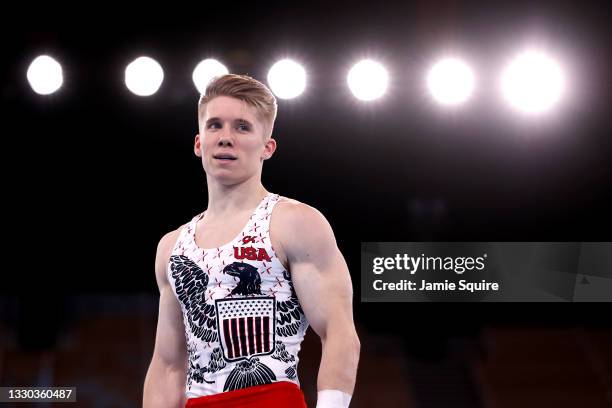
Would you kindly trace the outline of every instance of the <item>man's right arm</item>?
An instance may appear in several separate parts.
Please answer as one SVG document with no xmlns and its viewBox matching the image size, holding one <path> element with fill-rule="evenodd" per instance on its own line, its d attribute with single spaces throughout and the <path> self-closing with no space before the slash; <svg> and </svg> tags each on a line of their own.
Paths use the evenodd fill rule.
<svg viewBox="0 0 612 408">
<path fill-rule="evenodd" d="M 155 264 L 156 280 L 160 291 L 159 314 L 153 356 L 144 382 L 143 408 L 183 408 L 185 404 L 185 385 L 187 366 L 187 357 L 185 336 L 182 312 L 177 299 L 167 279 L 166 270 L 171 253 L 181 228 L 167 234 L 159 242 Z"/>
</svg>

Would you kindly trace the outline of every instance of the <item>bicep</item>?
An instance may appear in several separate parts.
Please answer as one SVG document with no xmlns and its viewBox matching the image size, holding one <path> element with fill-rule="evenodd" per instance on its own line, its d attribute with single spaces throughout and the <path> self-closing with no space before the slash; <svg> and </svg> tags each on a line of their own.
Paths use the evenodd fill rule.
<svg viewBox="0 0 612 408">
<path fill-rule="evenodd" d="M 171 366 L 178 366 L 182 367 L 186 362 L 186 344 L 182 314 L 179 303 L 170 286 L 168 285 L 160 290 L 159 312 L 154 351 L 154 358 L 156 358 L 166 365 Z"/>
<path fill-rule="evenodd" d="M 168 262 L 172 248 L 176 239 L 177 232 L 176 231 L 166 235 L 160 242 L 157 252 L 155 269 L 156 273 L 156 278 L 160 294 L 158 319 L 153 358 L 169 366 L 183 366 L 186 362 L 186 348 L 185 333 L 182 312 L 180 305 L 171 287 L 166 274 Z"/>
<path fill-rule="evenodd" d="M 324 257 L 291 263 L 292 277 L 295 289 L 305 314 L 312 328 L 321 338 L 325 338 L 330 330 L 346 330 L 353 327 L 352 306 L 352 298 L 353 294 L 351 281 L 347 266 L 342 255 L 334 243 L 334 248 L 329 249 L 329 253 Z"/>
<path fill-rule="evenodd" d="M 311 207 L 302 205 L 293 207 L 293 212 L 285 217 L 285 221 L 291 228 L 283 230 L 289 264 L 295 289 L 305 314 L 312 327 L 321 338 L 326 337 L 330 329 L 349 330 L 353 329 L 352 314 L 352 285 L 347 265 L 338 247 L 331 227 L 323 215 Z M 294 231 L 301 231 L 295 235 Z"/>
</svg>

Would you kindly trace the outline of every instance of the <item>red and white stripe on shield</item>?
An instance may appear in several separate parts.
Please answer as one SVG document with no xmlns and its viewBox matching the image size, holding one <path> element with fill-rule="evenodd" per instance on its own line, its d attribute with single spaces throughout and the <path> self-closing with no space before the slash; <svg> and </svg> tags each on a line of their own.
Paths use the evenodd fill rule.
<svg viewBox="0 0 612 408">
<path fill-rule="evenodd" d="M 244 359 L 252 356 L 272 353 L 274 348 L 274 318 L 275 300 L 271 297 L 263 298 L 221 299 L 216 300 L 217 318 L 220 338 L 225 359 L 229 361 Z"/>
</svg>

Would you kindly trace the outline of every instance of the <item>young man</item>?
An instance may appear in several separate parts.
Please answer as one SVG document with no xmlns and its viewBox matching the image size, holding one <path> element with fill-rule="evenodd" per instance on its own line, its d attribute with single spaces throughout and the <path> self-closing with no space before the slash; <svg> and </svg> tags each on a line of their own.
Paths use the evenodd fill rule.
<svg viewBox="0 0 612 408">
<path fill-rule="evenodd" d="M 198 109 L 199 133 L 195 138 L 194 153 L 201 158 L 206 175 L 208 191 L 208 208 L 182 227 L 165 235 L 159 243 L 156 260 L 156 277 L 160 292 L 159 317 L 154 352 L 144 385 L 144 408 L 198 407 L 305 407 L 297 376 L 298 352 L 308 325 L 321 337 L 322 355 L 318 377 L 318 408 L 347 407 L 354 387 L 360 346 L 352 318 L 352 286 L 346 263 L 336 244 L 332 229 L 321 213 L 308 205 L 267 192 L 261 182 L 262 163 L 274 154 L 277 142 L 271 136 L 276 113 L 276 100 L 265 85 L 247 76 L 225 75 L 213 80 L 200 100 Z"/>
</svg>

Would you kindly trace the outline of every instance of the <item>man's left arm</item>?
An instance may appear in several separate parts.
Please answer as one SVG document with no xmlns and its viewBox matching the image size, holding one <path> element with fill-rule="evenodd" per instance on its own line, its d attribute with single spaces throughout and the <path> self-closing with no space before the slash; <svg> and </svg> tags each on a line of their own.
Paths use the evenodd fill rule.
<svg viewBox="0 0 612 408">
<path fill-rule="evenodd" d="M 294 286 L 304 312 L 312 328 L 320 337 L 322 344 L 322 356 L 318 375 L 317 386 L 319 393 L 318 407 L 327 406 L 346 406 L 354 389 L 360 349 L 360 345 L 353 321 L 352 304 L 353 293 L 350 275 L 345 260 L 337 246 L 331 226 L 319 211 L 302 203 L 289 204 L 283 220 L 282 246 L 287 258 Z M 321 403 L 323 399 L 330 401 L 338 401 L 338 405 Z M 346 405 L 342 403 L 341 393 L 345 393 L 344 398 Z M 324 390 L 336 390 L 330 392 Z"/>
</svg>

